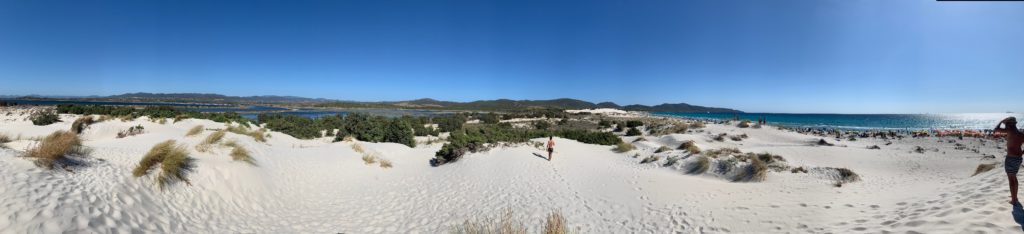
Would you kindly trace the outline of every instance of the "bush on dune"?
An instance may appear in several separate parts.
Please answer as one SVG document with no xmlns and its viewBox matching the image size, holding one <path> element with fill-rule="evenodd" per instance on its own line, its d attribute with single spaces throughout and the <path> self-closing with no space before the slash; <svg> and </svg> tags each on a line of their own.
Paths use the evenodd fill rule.
<svg viewBox="0 0 1024 234">
<path fill-rule="evenodd" d="M 625 134 L 627 136 L 638 136 L 642 135 L 642 132 L 636 128 L 634 127 L 632 127 L 628 129 Z"/>
<path fill-rule="evenodd" d="M 672 149 L 666 146 L 662 146 L 658 148 L 657 148 L 654 153 L 658 153 L 665 152 L 673 150 Z"/>
<path fill-rule="evenodd" d="M 46 169 L 54 169 L 58 164 L 63 166 L 66 169 L 71 166 L 76 166 L 81 164 L 81 162 L 71 157 L 82 157 L 87 156 L 88 152 L 84 147 L 81 140 L 78 135 L 67 131 L 57 131 L 44 138 L 33 148 L 31 148 L 24 153 L 24 157 L 32 159 L 36 165 Z"/>
<path fill-rule="evenodd" d="M 137 166 L 132 173 L 134 177 L 140 177 L 148 174 L 152 169 L 158 165 L 160 166 L 160 172 L 156 178 L 156 183 L 161 190 L 174 183 L 179 181 L 191 185 L 187 178 L 187 174 L 195 169 L 194 159 L 188 156 L 186 146 L 182 144 L 178 144 L 173 140 L 167 140 L 153 146 L 147 154 L 142 158 Z"/>
<path fill-rule="evenodd" d="M 46 110 L 39 110 L 41 111 L 36 111 L 30 114 L 30 119 L 33 124 L 39 126 L 43 126 L 52 124 L 61 121 L 58 115 L 52 111 Z"/>
<path fill-rule="evenodd" d="M 742 128 L 746 128 L 750 127 L 752 122 L 749 120 L 742 120 L 737 126 L 737 127 Z"/>
</svg>

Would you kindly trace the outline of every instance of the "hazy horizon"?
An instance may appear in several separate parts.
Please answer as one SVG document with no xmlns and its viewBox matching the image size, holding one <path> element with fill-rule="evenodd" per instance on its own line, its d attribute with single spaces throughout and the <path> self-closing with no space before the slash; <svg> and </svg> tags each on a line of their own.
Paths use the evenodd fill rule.
<svg viewBox="0 0 1024 234">
<path fill-rule="evenodd" d="M 195 1 L 157 2 L 110 1 L 97 3 L 72 1 L 48 2 L 26 1 L 0 3 L 0 73 L 0 95 L 104 96 L 138 92 L 163 93 L 213 93 L 234 96 L 275 95 L 357 101 L 396 101 L 429 98 L 446 101 L 578 99 L 596 103 L 608 101 L 622 105 L 676 103 L 736 109 L 748 112 L 795 113 L 982 113 L 1022 112 L 1024 79 L 1024 4 L 989 2 L 883 1 L 785 1 L 681 1 L 632 4 L 612 1 L 558 2 L 404 1 L 382 2 L 333 1 L 251 2 L 217 2 Z"/>
</svg>

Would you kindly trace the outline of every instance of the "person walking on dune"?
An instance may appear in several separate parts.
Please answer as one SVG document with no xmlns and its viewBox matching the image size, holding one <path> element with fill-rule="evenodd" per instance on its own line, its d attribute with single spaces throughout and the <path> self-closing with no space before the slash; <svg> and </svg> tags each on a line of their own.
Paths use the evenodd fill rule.
<svg viewBox="0 0 1024 234">
<path fill-rule="evenodd" d="M 1019 204 L 1017 196 L 1018 189 L 1017 172 L 1019 171 L 1022 161 L 1022 151 L 1021 146 L 1024 141 L 1024 134 L 1016 127 L 1016 119 L 1013 117 L 1008 117 L 999 123 L 994 130 L 995 133 L 1002 133 L 1006 134 L 1007 148 L 1007 153 L 1004 164 L 1005 171 L 1008 177 L 1011 196 L 1011 200 L 1010 203 L 1015 205 Z"/>
<path fill-rule="evenodd" d="M 549 140 L 547 143 L 548 161 L 551 161 L 555 143 L 553 140 L 553 136 L 549 136 Z"/>
</svg>

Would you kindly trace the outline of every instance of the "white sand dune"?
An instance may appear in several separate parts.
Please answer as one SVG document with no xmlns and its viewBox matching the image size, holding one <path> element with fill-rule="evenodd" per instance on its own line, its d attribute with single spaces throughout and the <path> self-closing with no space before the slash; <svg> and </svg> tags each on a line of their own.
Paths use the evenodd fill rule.
<svg viewBox="0 0 1024 234">
<path fill-rule="evenodd" d="M 427 162 L 442 145 L 436 144 L 411 148 L 394 143 L 333 142 L 329 139 L 299 140 L 275 131 L 265 144 L 246 136 L 228 133 L 226 140 L 235 140 L 250 150 L 258 166 L 232 161 L 227 147 L 218 147 L 205 154 L 193 149 L 212 130 L 191 138 L 183 135 L 195 125 L 224 129 L 224 124 L 192 119 L 159 125 L 142 118 L 128 122 L 113 120 L 92 125 L 82 136 L 92 152 L 89 164 L 72 172 L 42 170 L 18 155 L 35 141 L 30 139 L 68 128 L 76 116 L 67 115 L 62 123 L 38 127 L 16 116 L 0 117 L 0 133 L 21 138 L 0 151 L 0 233 L 106 232 L 241 233 L 341 232 L 346 233 L 441 233 L 468 219 L 496 218 L 508 207 L 531 228 L 541 228 L 544 216 L 559 209 L 569 221 L 570 227 L 583 233 L 680 233 L 721 232 L 760 233 L 770 232 L 903 233 L 1022 232 L 1013 217 L 1002 167 L 971 177 L 977 164 L 997 162 L 1002 159 L 982 159 L 980 153 L 953 149 L 953 144 L 934 138 L 895 140 L 888 146 L 881 140 L 838 141 L 836 146 L 811 146 L 816 137 L 767 128 L 747 129 L 711 124 L 700 133 L 648 136 L 633 153 L 614 153 L 609 146 L 588 145 L 560 138 L 553 162 L 534 155 L 545 153 L 530 146 L 507 147 L 469 155 L 452 164 L 432 168 Z M 765 182 L 735 183 L 711 175 L 687 175 L 673 167 L 663 167 L 664 160 L 647 164 L 637 163 L 662 145 L 674 148 L 686 140 L 694 140 L 703 150 L 734 146 L 745 152 L 781 154 L 791 166 L 849 168 L 861 175 L 861 181 L 837 187 L 822 173 L 771 172 Z M 176 184 L 164 191 L 157 190 L 152 177 L 134 178 L 130 172 L 152 145 L 170 138 L 189 145 L 190 154 L 198 161 L 196 171 L 188 175 L 192 185 Z M 356 144 L 395 163 L 391 169 L 365 164 L 350 144 Z M 967 139 L 958 142 L 981 149 L 981 153 L 999 155 L 996 142 Z M 115 132 L 140 124 L 146 128 L 145 134 L 118 139 Z M 750 135 L 742 141 L 712 141 L 712 135 L 721 133 Z M 659 155 L 686 157 L 681 150 Z M 923 153 L 911 152 L 916 145 L 930 149 Z M 880 150 L 866 149 L 871 145 L 880 145 Z"/>
</svg>

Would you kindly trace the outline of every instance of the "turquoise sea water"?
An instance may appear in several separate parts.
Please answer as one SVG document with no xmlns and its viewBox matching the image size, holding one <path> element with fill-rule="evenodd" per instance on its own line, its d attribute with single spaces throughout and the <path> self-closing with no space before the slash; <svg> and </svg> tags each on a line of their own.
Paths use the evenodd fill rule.
<svg viewBox="0 0 1024 234">
<path fill-rule="evenodd" d="M 950 114 L 792 114 L 770 113 L 743 113 L 739 114 L 727 113 L 687 113 L 660 112 L 652 114 L 662 116 L 680 117 L 718 120 L 726 120 L 736 118 L 755 121 L 760 118 L 766 118 L 769 124 L 793 127 L 824 128 L 830 128 L 856 130 L 879 129 L 884 130 L 916 130 L 939 129 L 961 129 L 984 130 L 994 128 L 999 121 L 1006 117 L 1013 116 L 1019 119 L 1024 118 L 1024 114 L 1018 113 L 972 113 Z"/>
</svg>

